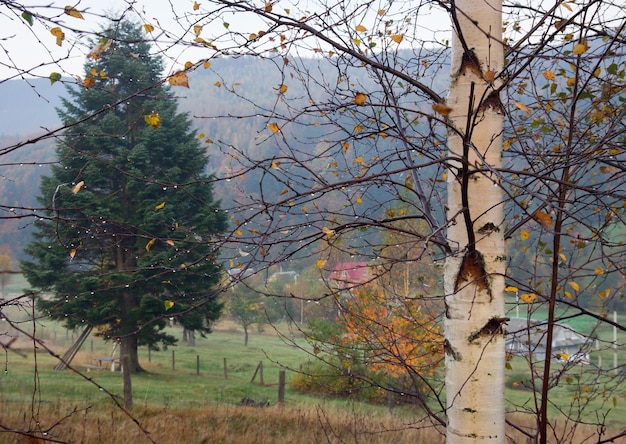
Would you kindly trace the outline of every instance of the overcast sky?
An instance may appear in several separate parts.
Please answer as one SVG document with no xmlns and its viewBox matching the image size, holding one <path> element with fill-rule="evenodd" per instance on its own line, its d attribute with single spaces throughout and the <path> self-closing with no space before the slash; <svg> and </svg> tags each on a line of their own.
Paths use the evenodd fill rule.
<svg viewBox="0 0 626 444">
<path fill-rule="evenodd" d="M 20 77 L 20 72 L 28 76 L 47 76 L 52 72 L 58 72 L 65 76 L 83 75 L 82 68 L 90 48 L 90 34 L 106 21 L 104 17 L 109 15 L 119 16 L 123 14 L 142 23 L 152 24 L 157 29 L 152 34 L 155 51 L 162 51 L 168 71 L 180 69 L 187 60 L 194 62 L 207 56 L 206 51 L 171 46 L 171 37 L 179 37 L 187 33 L 187 40 L 193 40 L 193 26 L 196 22 L 193 9 L 194 0 L 82 0 L 71 3 L 84 16 L 83 20 L 64 14 L 64 8 L 71 2 L 67 0 L 46 3 L 35 0 L 23 0 L 19 2 L 35 17 L 31 28 L 21 16 L 22 11 L 10 8 L 4 1 L 0 8 L 0 81 Z M 205 29 L 202 35 L 214 35 L 225 31 L 222 23 L 230 21 L 229 31 L 239 28 L 243 32 L 254 32 L 265 27 L 262 22 L 252 17 L 219 16 L 211 25 L 204 21 Z M 442 11 L 429 8 L 417 29 L 426 29 L 428 40 L 433 38 L 432 29 L 449 29 L 448 19 Z M 57 46 L 55 38 L 49 31 L 58 24 L 66 34 L 61 46 Z M 445 33 L 440 33 L 436 36 L 440 40 L 446 38 Z M 209 2 L 200 2 L 201 8 L 210 6 Z M 280 1 L 280 7 L 288 6 L 288 2 Z M 167 30 L 170 35 L 166 36 L 159 30 Z M 53 18 L 55 23 L 44 18 Z"/>
</svg>

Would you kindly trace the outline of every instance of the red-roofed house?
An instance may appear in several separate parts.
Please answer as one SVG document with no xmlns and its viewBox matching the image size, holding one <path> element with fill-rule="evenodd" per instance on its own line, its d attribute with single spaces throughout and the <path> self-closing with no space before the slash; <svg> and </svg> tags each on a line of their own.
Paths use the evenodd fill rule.
<svg viewBox="0 0 626 444">
<path fill-rule="evenodd" d="M 372 270 L 368 262 L 341 262 L 343 263 L 338 263 L 330 274 L 328 278 L 337 289 L 349 289 L 359 285 L 370 282 L 374 277 Z"/>
</svg>

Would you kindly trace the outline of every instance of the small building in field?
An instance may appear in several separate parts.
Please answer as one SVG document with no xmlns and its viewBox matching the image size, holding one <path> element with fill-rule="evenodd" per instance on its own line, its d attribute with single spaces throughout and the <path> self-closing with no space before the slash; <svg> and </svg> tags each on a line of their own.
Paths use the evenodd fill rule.
<svg viewBox="0 0 626 444">
<path fill-rule="evenodd" d="M 373 281 L 374 274 L 372 269 L 368 262 L 341 262 L 336 265 L 329 275 L 328 278 L 332 286 L 340 290 L 349 290 L 360 285 Z"/>
<path fill-rule="evenodd" d="M 544 360 L 546 355 L 547 333 L 547 321 L 535 321 L 522 318 L 511 318 L 506 324 L 506 352 L 519 356 L 530 357 L 536 360 Z M 590 363 L 589 354 L 593 339 L 577 332 L 568 325 L 556 323 L 553 328 L 552 347 L 552 360 L 562 362 L 573 362 L 586 364 Z"/>
</svg>

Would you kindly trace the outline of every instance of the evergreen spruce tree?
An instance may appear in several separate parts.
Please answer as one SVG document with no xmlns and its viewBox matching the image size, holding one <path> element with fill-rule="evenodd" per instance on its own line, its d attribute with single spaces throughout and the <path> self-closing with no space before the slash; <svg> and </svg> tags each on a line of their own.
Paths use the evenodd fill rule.
<svg viewBox="0 0 626 444">
<path fill-rule="evenodd" d="M 28 281 L 46 296 L 38 299 L 38 307 L 54 319 L 63 321 L 70 330 L 91 324 L 106 340 L 120 340 L 122 356 L 130 360 L 128 374 L 141 370 L 137 354 L 138 345 L 147 345 L 155 349 L 175 343 L 176 339 L 163 330 L 172 318 L 189 330 L 210 332 L 210 322 L 218 318 L 221 308 L 213 288 L 218 281 L 220 273 L 213 241 L 226 227 L 226 217 L 213 197 L 209 177 L 203 175 L 207 159 L 192 129 L 187 115 L 177 112 L 177 104 L 168 87 L 159 82 L 162 66 L 160 58 L 150 54 L 150 46 L 144 41 L 142 27 L 133 23 L 111 21 L 96 49 L 86 61 L 84 85 L 70 90 L 70 100 L 65 101 L 60 113 L 67 128 L 57 147 L 58 164 L 52 167 L 52 174 L 42 180 L 40 201 L 47 209 L 47 217 L 37 223 L 36 239 L 25 249 L 33 260 L 22 262 L 22 268 Z"/>
</svg>

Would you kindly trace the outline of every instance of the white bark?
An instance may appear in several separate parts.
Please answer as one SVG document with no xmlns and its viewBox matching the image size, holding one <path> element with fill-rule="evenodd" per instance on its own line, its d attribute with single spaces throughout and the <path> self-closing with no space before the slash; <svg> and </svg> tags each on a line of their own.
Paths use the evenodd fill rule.
<svg viewBox="0 0 626 444">
<path fill-rule="evenodd" d="M 452 162 L 448 178 L 448 217 L 451 222 L 448 231 L 448 239 L 453 251 L 447 261 L 445 270 L 446 312 L 445 328 L 446 342 L 447 443 L 505 443 L 504 392 L 505 360 L 504 339 L 499 323 L 504 315 L 504 287 L 505 257 L 502 192 L 494 169 L 500 168 L 502 149 L 502 120 L 499 98 L 493 92 L 498 80 L 491 84 L 491 75 L 499 76 L 503 68 L 501 0 L 455 0 L 454 5 L 459 26 L 453 38 L 452 77 L 447 105 L 452 109 L 448 117 L 451 126 L 448 139 L 450 159 L 462 159 L 464 154 L 464 136 L 467 143 L 467 214 L 463 213 L 463 161 Z"/>
</svg>

